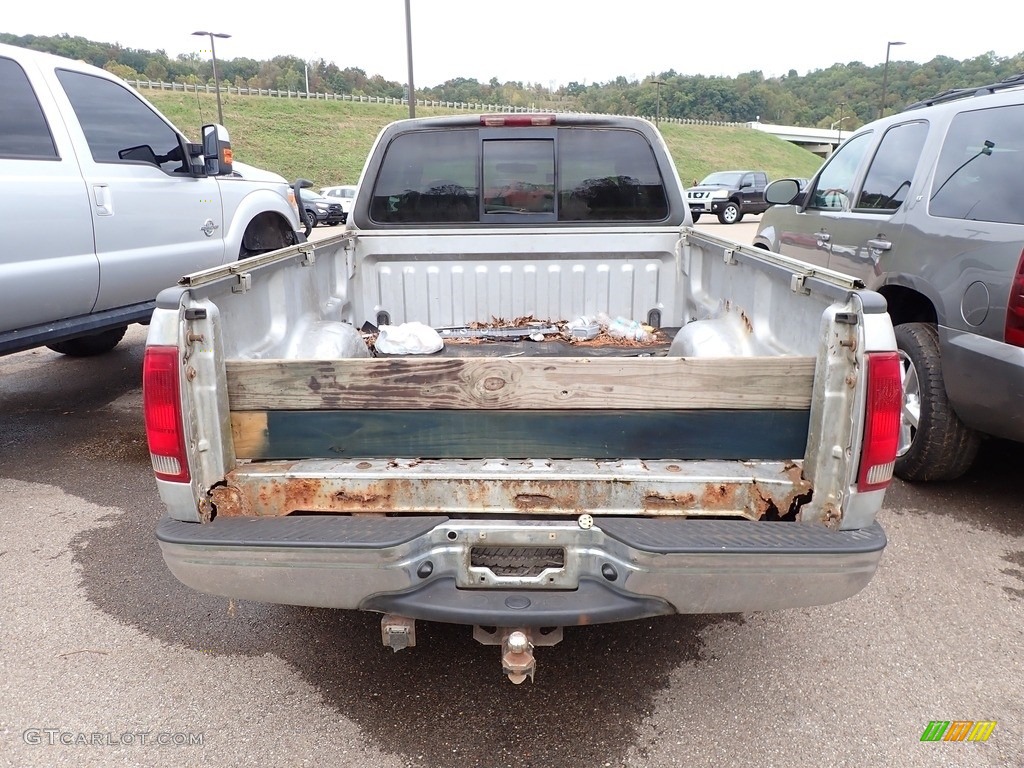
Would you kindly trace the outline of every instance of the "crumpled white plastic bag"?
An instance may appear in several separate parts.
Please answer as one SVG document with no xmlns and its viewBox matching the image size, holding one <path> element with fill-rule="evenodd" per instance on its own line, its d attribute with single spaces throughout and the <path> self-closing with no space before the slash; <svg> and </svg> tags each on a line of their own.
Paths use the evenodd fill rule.
<svg viewBox="0 0 1024 768">
<path fill-rule="evenodd" d="M 431 327 L 420 322 L 412 321 L 397 326 L 383 325 L 379 326 L 375 347 L 380 352 L 386 354 L 430 354 L 443 349 L 443 341 L 437 331 Z"/>
</svg>

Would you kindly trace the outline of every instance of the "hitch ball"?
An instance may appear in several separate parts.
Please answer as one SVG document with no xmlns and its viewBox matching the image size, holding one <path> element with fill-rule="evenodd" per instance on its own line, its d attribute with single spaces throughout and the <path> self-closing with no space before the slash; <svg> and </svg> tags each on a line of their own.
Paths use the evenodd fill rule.
<svg viewBox="0 0 1024 768">
<path fill-rule="evenodd" d="M 536 662 L 533 654 L 533 645 L 527 633 L 521 630 L 514 630 L 507 635 L 504 644 L 502 659 L 503 671 L 511 682 L 517 685 L 523 683 L 528 676 L 533 681 L 536 666 Z"/>
</svg>

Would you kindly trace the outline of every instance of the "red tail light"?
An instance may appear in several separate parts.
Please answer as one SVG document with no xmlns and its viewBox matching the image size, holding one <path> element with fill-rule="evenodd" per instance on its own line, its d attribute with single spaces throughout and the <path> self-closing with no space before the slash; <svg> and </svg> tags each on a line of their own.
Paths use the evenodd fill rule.
<svg viewBox="0 0 1024 768">
<path fill-rule="evenodd" d="M 181 402 L 179 387 L 179 367 L 177 347 L 155 346 L 146 348 L 143 369 L 143 397 L 145 424 L 152 464 L 157 478 L 177 482 L 188 482 L 190 478 L 185 446 Z"/>
<path fill-rule="evenodd" d="M 524 114 L 505 114 L 483 115 L 480 119 L 481 125 L 493 127 L 500 127 L 547 126 L 556 124 L 555 115 L 551 114 L 543 114 L 528 113 Z"/>
<path fill-rule="evenodd" d="M 1019 347 L 1024 347 L 1024 252 L 1022 252 L 1013 280 L 1012 280 L 1008 299 L 1004 335 L 1005 342 Z"/>
<path fill-rule="evenodd" d="M 859 491 L 868 491 L 886 487 L 892 478 L 897 451 L 903 398 L 900 359 L 896 352 L 868 353 L 867 368 L 868 391 L 865 419 L 864 439 L 861 453 L 857 486 Z"/>
</svg>

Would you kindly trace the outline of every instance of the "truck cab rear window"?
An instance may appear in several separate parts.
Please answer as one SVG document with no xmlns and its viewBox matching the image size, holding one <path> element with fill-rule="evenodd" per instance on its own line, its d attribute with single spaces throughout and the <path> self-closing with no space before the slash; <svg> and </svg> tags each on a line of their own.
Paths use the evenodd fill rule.
<svg viewBox="0 0 1024 768">
<path fill-rule="evenodd" d="M 640 133 L 611 129 L 518 129 L 493 131 L 472 128 L 464 130 L 424 131 L 400 135 L 391 142 L 384 157 L 370 205 L 370 219 L 380 223 L 434 224 L 473 223 L 506 225 L 569 222 L 663 221 L 668 215 L 667 194 L 651 147 Z"/>
<path fill-rule="evenodd" d="M 641 135 L 630 131 L 565 129 L 559 132 L 559 221 L 659 221 L 668 217 L 668 206 L 664 183 L 651 147 Z"/>
<path fill-rule="evenodd" d="M 554 196 L 555 160 L 553 139 L 526 140 L 504 139 L 500 140 L 485 140 L 482 146 L 484 190 L 483 209 L 484 214 L 506 214 L 512 216 L 535 213 L 555 214 Z"/>
</svg>

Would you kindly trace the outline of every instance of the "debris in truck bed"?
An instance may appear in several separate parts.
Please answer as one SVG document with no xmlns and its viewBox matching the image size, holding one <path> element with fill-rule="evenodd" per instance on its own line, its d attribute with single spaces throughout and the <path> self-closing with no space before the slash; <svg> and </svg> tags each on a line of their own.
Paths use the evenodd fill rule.
<svg viewBox="0 0 1024 768">
<path fill-rule="evenodd" d="M 536 343 L 555 341 L 581 347 L 614 347 L 641 348 L 665 344 L 671 339 L 661 330 L 645 324 L 619 317 L 612 319 L 602 314 L 595 317 L 582 316 L 571 321 L 550 321 L 538 320 L 531 315 L 507 319 L 493 316 L 489 322 L 474 321 L 463 326 L 439 328 L 435 329 L 445 344 L 464 345 L 475 345 L 499 342 L 532 341 Z M 364 325 L 364 340 L 370 348 L 374 348 L 378 337 L 377 333 L 372 332 Z"/>
<path fill-rule="evenodd" d="M 532 322 L 522 325 L 515 325 L 491 327 L 477 322 L 464 327 L 437 329 L 442 339 L 453 341 L 464 339 L 484 339 L 519 340 L 528 338 L 543 341 L 545 336 L 559 334 L 560 330 L 554 325 L 538 322 Z"/>
<path fill-rule="evenodd" d="M 443 348 L 443 340 L 436 330 L 422 323 L 414 321 L 394 326 L 383 324 L 379 327 L 375 342 L 375 346 L 378 350 L 387 354 L 430 354 L 439 351 Z"/>
</svg>

